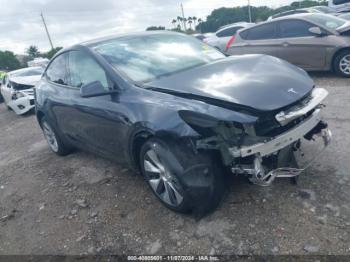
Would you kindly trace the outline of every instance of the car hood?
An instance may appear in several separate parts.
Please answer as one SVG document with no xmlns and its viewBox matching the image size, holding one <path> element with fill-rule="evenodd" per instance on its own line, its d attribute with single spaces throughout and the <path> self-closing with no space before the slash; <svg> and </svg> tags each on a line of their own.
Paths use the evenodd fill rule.
<svg viewBox="0 0 350 262">
<path fill-rule="evenodd" d="M 314 85 L 312 80 L 305 71 L 280 59 L 271 56 L 263 55 L 245 55 L 243 56 L 234 56 L 208 64 L 158 79 L 146 84 L 146 87 L 153 88 L 157 91 L 183 96 L 187 95 L 188 98 L 195 99 L 211 103 L 223 102 L 245 107 L 261 111 L 270 111 L 280 109 L 296 102 L 306 96 L 312 89 Z"/>
<path fill-rule="evenodd" d="M 346 31 L 350 30 L 350 21 L 348 22 L 347 22 L 343 25 L 342 26 L 337 28 L 336 31 L 338 31 L 340 33 L 346 32 Z"/>
<path fill-rule="evenodd" d="M 17 77 L 10 77 L 9 81 L 10 80 L 12 82 L 23 85 L 34 86 L 40 81 L 41 77 L 41 75 L 35 75 L 35 76 Z"/>
</svg>

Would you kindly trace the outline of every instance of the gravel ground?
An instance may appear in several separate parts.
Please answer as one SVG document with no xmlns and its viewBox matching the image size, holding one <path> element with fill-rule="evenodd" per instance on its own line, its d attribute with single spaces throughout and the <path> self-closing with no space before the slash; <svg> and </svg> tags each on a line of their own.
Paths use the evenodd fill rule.
<svg viewBox="0 0 350 262">
<path fill-rule="evenodd" d="M 66 157 L 59 157 L 50 152 L 37 123 L 34 115 L 18 116 L 6 109 L 4 103 L 0 105 L 0 254 L 205 254 L 350 254 L 350 163 L 349 159 L 350 148 L 350 80 L 338 78 L 330 74 L 313 74 L 316 84 L 329 90 L 324 116 L 333 131 L 334 139 L 330 147 L 304 175 L 300 177 L 298 186 L 292 185 L 288 179 L 279 179 L 270 187 L 263 188 L 249 184 L 246 180 L 234 177 L 230 180 L 230 189 L 219 208 L 213 213 L 200 220 L 171 212 L 159 203 L 148 188 L 141 177 L 122 167 L 108 161 L 83 152 L 76 152 Z"/>
</svg>

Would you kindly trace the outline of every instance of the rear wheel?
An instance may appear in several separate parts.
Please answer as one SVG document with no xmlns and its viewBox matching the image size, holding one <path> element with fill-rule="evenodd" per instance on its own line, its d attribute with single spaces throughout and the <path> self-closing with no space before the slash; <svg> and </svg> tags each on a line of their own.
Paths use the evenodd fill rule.
<svg viewBox="0 0 350 262">
<path fill-rule="evenodd" d="M 41 127 L 43 131 L 44 135 L 45 138 L 51 150 L 55 153 L 61 156 L 68 155 L 71 151 L 71 147 L 70 147 L 63 142 L 58 133 L 53 127 L 47 120 L 44 116 L 41 120 Z"/>
<path fill-rule="evenodd" d="M 204 162 L 202 157 L 195 165 L 194 161 L 184 161 L 183 156 L 193 159 L 199 158 L 196 156 L 190 156 L 185 148 L 180 148 L 182 157 L 178 155 L 179 149 L 176 144 L 166 142 L 159 139 L 149 139 L 142 147 L 140 155 L 140 166 L 145 179 L 155 195 L 165 206 L 174 211 L 184 213 L 192 211 L 203 214 L 211 211 L 216 208 L 220 201 L 223 194 L 223 183 L 221 173 L 213 174 L 214 168 L 207 168 L 210 164 L 210 159 Z M 201 169 L 200 165 L 207 166 Z"/>
<path fill-rule="evenodd" d="M 335 57 L 334 62 L 334 70 L 337 74 L 341 76 L 350 78 L 350 50 L 346 50 L 342 52 L 341 52 Z"/>
</svg>

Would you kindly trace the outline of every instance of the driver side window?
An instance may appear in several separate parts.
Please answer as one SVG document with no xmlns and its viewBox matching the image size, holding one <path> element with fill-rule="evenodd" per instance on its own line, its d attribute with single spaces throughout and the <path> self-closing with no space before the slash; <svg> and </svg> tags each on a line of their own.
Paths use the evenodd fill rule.
<svg viewBox="0 0 350 262">
<path fill-rule="evenodd" d="M 93 58 L 81 51 L 70 51 L 69 54 L 68 64 L 69 74 L 69 86 L 80 88 L 81 86 L 95 81 L 99 81 L 103 86 L 105 90 L 109 90 L 108 79 L 104 70 Z"/>
</svg>

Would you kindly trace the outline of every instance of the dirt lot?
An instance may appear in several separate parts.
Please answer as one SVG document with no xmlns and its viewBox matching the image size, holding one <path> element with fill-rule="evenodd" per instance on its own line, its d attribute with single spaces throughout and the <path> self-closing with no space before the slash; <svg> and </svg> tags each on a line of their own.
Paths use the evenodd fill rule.
<svg viewBox="0 0 350 262">
<path fill-rule="evenodd" d="M 289 180 L 278 180 L 270 187 L 264 188 L 252 185 L 243 179 L 231 178 L 230 189 L 219 208 L 212 214 L 198 221 L 190 216 L 178 215 L 168 210 L 157 201 L 140 176 L 135 176 L 132 172 L 113 163 L 83 152 L 76 152 L 66 157 L 59 157 L 51 153 L 38 126 L 34 115 L 22 117 L 16 115 L 5 108 L 4 104 L 0 104 L 0 254 L 190 254 L 350 254 L 350 148 L 350 80 L 342 79 L 326 74 L 312 74 L 317 84 L 326 88 L 330 91 L 324 115 L 335 135 L 331 146 L 309 171 L 300 178 L 298 186 L 292 185 Z"/>
</svg>

